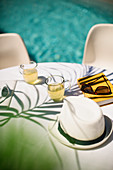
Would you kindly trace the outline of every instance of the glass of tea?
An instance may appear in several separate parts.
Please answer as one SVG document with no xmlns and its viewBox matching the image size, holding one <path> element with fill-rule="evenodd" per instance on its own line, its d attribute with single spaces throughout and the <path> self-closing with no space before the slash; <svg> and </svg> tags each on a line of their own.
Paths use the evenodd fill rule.
<svg viewBox="0 0 113 170">
<path fill-rule="evenodd" d="M 37 83 L 38 81 L 38 75 L 37 66 L 38 64 L 33 61 L 29 61 L 31 62 L 28 64 L 21 64 L 20 67 L 20 73 L 23 74 L 23 77 L 26 82 L 33 85 Z"/>
<path fill-rule="evenodd" d="M 51 76 L 46 79 L 46 83 L 48 86 L 48 93 L 51 99 L 55 101 L 55 102 L 59 102 L 63 100 L 64 98 L 64 94 L 65 90 L 64 83 L 66 82 L 62 76 L 56 75 L 52 75 L 54 76 Z"/>
</svg>

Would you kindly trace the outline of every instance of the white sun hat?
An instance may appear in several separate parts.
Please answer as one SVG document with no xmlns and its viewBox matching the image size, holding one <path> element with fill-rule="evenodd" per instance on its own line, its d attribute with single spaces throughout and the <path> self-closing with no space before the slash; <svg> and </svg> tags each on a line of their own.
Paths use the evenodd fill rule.
<svg viewBox="0 0 113 170">
<path fill-rule="evenodd" d="M 105 127 L 105 123 L 104 116 L 101 109 L 97 104 L 97 103 L 90 99 L 85 97 L 81 97 L 72 96 L 65 98 L 64 102 L 59 119 L 61 128 L 63 129 L 65 133 L 76 139 L 80 140 L 85 141 L 93 140 L 98 138 L 104 133 Z"/>
<path fill-rule="evenodd" d="M 57 117 L 57 121 L 53 122 L 50 122 L 48 129 L 51 135 L 56 138 L 59 142 L 68 147 L 76 149 L 85 150 L 94 148 L 98 147 L 104 143 L 111 136 L 113 129 L 113 125 L 112 121 L 108 116 L 104 115 L 101 109 L 97 103 L 90 99 L 82 96 L 83 97 L 75 96 L 69 96 L 71 97 L 66 97 L 64 100 L 63 106 L 61 110 L 61 112 Z"/>
</svg>

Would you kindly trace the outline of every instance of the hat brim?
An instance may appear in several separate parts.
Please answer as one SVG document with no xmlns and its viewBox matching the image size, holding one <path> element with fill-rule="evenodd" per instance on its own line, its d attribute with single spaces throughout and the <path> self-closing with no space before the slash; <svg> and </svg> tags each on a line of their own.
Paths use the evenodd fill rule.
<svg viewBox="0 0 113 170">
<path fill-rule="evenodd" d="M 98 140 L 88 141 L 80 141 L 79 139 L 79 141 L 75 139 L 73 143 L 73 137 L 72 140 L 69 140 L 66 136 L 64 131 L 64 135 L 61 131 L 63 131 L 62 129 L 58 129 L 62 127 L 59 127 L 59 121 L 53 122 L 50 123 L 48 127 L 48 129 L 51 135 L 56 138 L 59 142 L 66 146 L 74 149 L 85 150 L 92 149 L 97 147 L 101 145 L 106 142 L 109 137 L 111 136 L 113 129 L 113 124 L 110 118 L 104 115 L 105 123 L 105 130 L 103 135 Z"/>
</svg>

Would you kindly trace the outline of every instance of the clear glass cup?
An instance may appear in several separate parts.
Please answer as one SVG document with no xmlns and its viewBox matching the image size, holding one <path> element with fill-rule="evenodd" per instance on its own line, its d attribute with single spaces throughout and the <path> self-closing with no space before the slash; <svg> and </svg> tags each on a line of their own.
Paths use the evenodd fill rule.
<svg viewBox="0 0 113 170">
<path fill-rule="evenodd" d="M 64 99 L 64 95 L 65 89 L 64 83 L 68 81 L 65 81 L 63 77 L 58 75 L 54 75 L 52 76 L 51 76 L 46 79 L 46 83 L 48 87 L 48 93 L 50 97 L 53 101 L 58 102 L 62 101 Z"/>
<path fill-rule="evenodd" d="M 25 81 L 26 82 L 30 84 L 34 84 L 32 85 L 37 84 L 38 80 L 38 75 L 37 66 L 38 64 L 33 61 L 29 61 L 31 62 L 28 64 L 21 64 L 20 67 L 20 73 L 23 74 L 23 77 Z"/>
</svg>

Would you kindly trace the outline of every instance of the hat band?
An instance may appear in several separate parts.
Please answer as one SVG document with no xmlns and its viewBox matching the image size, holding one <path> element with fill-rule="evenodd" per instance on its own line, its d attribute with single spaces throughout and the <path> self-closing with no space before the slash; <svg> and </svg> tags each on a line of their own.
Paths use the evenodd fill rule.
<svg viewBox="0 0 113 170">
<path fill-rule="evenodd" d="M 65 133 L 61 127 L 60 122 L 58 124 L 58 130 L 62 136 L 63 135 L 70 143 L 74 144 L 85 145 L 91 145 L 99 142 L 103 140 L 105 136 L 106 132 L 106 127 L 105 125 L 105 129 L 102 135 L 99 137 L 93 140 L 85 141 L 76 139 L 72 137 Z"/>
</svg>

